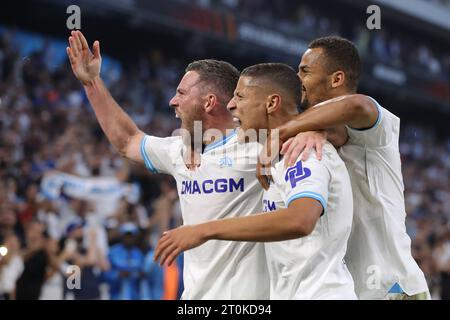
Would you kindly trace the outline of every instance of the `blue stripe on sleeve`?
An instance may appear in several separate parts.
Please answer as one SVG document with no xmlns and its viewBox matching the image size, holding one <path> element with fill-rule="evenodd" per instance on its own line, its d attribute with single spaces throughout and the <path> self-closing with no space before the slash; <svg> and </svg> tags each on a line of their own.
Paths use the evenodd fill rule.
<svg viewBox="0 0 450 320">
<path fill-rule="evenodd" d="M 145 151 L 145 146 L 147 138 L 147 136 L 144 136 L 141 141 L 141 155 L 144 161 L 145 165 L 151 172 L 156 173 L 157 173 L 157 171 L 152 163 L 150 159 Z"/>
<path fill-rule="evenodd" d="M 305 192 L 301 192 L 290 197 L 286 202 L 286 207 L 288 207 L 291 202 L 297 199 L 302 198 L 312 198 L 320 202 L 322 206 L 324 211 L 325 211 L 327 206 L 327 202 L 325 200 L 321 195 L 314 192 L 311 192 L 307 191 Z"/>
<path fill-rule="evenodd" d="M 382 111 L 381 107 L 377 101 L 371 97 L 369 97 L 374 103 L 377 109 L 378 113 L 377 119 L 374 125 L 370 127 L 366 128 L 361 128 L 359 129 L 355 128 L 351 128 L 358 131 L 362 131 L 369 130 L 378 126 L 381 121 L 382 117 Z"/>
</svg>

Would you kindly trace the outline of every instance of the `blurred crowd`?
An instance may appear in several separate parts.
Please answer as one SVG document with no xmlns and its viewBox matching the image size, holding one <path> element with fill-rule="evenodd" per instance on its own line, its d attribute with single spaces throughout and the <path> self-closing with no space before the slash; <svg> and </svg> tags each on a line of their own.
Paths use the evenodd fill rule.
<svg viewBox="0 0 450 320">
<path fill-rule="evenodd" d="M 197 0 L 196 3 L 200 6 L 226 10 L 249 21 L 253 21 L 267 27 L 273 28 L 291 35 L 297 35 L 302 38 L 308 40 L 319 37 L 333 34 L 340 35 L 353 40 L 358 47 L 362 56 L 369 57 L 394 67 L 411 69 L 419 75 L 450 82 L 450 50 L 442 48 L 439 44 L 424 36 L 418 40 L 418 35 L 410 32 L 404 28 L 400 28 L 390 25 L 388 21 L 383 20 L 381 30 L 368 30 L 366 24 L 366 11 L 360 11 L 361 18 L 352 14 L 346 7 L 322 1 L 304 1 L 300 2 L 292 1 L 238 0 Z M 449 0 L 433 0 L 433 2 L 449 5 Z M 329 11 L 330 5 L 335 6 Z"/>
<path fill-rule="evenodd" d="M 56 68 L 47 68 L 50 62 L 44 46 L 25 59 L 20 53 L 21 45 L 16 39 L 14 30 L 6 29 L 0 37 L 0 299 L 178 299 L 182 290 L 182 257 L 171 267 L 161 267 L 153 262 L 153 250 L 161 232 L 181 224 L 181 215 L 175 184 L 171 177 L 149 175 L 144 169 L 124 161 L 106 140 L 97 122 L 80 85 L 73 76 L 67 62 Z M 413 241 L 413 254 L 426 274 L 434 298 L 450 299 L 450 175 L 450 136 L 436 139 L 433 128 L 411 123 L 402 123 L 401 147 L 408 217 L 407 226 Z M 167 104 L 185 67 L 178 61 L 169 59 L 160 51 L 153 50 L 140 58 L 134 65 L 127 68 L 115 79 L 107 79 L 113 96 L 145 132 L 159 136 L 168 136 L 180 125 Z"/>
<path fill-rule="evenodd" d="M 434 298 L 450 299 L 450 156 L 450 135 L 439 137 L 432 126 L 426 127 L 417 123 L 402 124 L 400 148 L 402 159 L 402 169 L 404 178 L 406 210 L 408 214 L 407 223 L 407 229 L 413 241 L 413 255 L 426 275 L 430 289 Z"/>
<path fill-rule="evenodd" d="M 182 290 L 182 259 L 170 267 L 162 268 L 153 262 L 153 249 L 162 232 L 181 223 L 180 211 L 174 181 L 168 177 L 148 175 L 144 169 L 132 165 L 121 159 L 104 137 L 88 104 L 80 85 L 74 78 L 69 66 L 65 64 L 51 71 L 47 66 L 51 63 L 44 49 L 36 51 L 24 60 L 14 30 L 8 30 L 0 35 L 0 284 L 0 299 L 178 299 Z M 112 94 L 146 132 L 160 136 L 169 136 L 178 125 L 173 113 L 168 114 L 166 103 L 180 72 L 174 64 L 166 65 L 159 52 L 153 52 L 137 66 L 125 73 L 111 85 Z"/>
<path fill-rule="evenodd" d="M 437 5 L 443 6 L 446 7 L 450 7 L 450 0 L 423 0 L 421 1 L 431 2 Z"/>
</svg>

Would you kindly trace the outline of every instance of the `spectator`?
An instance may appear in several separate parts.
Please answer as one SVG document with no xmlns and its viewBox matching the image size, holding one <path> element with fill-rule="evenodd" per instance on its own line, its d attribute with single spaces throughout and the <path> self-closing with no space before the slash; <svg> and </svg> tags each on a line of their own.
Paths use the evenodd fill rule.
<svg viewBox="0 0 450 320">
<path fill-rule="evenodd" d="M 153 261 L 154 253 L 153 247 L 150 248 L 148 252 L 144 259 L 143 269 L 142 271 L 144 275 L 143 282 L 143 290 L 142 299 L 149 300 L 161 300 L 164 296 L 164 275 L 163 268 L 159 266 L 157 262 Z"/>
<path fill-rule="evenodd" d="M 41 288 L 44 282 L 47 269 L 49 262 L 45 246 L 44 225 L 37 221 L 31 221 L 26 227 L 26 247 L 22 256 L 24 263 L 24 269 L 16 284 L 16 300 L 37 300 L 39 297 L 41 292 Z"/>
<path fill-rule="evenodd" d="M 42 287 L 41 292 L 39 299 L 42 300 L 60 300 L 64 299 L 64 284 L 65 274 L 64 267 L 66 266 L 65 261 L 71 258 L 74 252 L 66 249 L 61 252 L 58 240 L 50 238 L 47 241 L 46 246 L 47 254 L 49 258 L 49 264 L 47 268 L 45 279 L 44 283 Z"/>
<path fill-rule="evenodd" d="M 437 244 L 433 254 L 437 264 L 437 269 L 440 274 L 441 279 L 441 283 L 440 298 L 444 300 L 450 300 L 450 230 L 446 230 L 440 237 Z"/>
<path fill-rule="evenodd" d="M 142 273 L 142 267 L 144 258 L 142 253 L 135 243 L 138 228 L 132 223 L 125 223 L 120 228 L 121 242 L 111 247 L 109 254 L 109 257 L 111 268 L 105 275 L 105 277 L 110 286 L 110 294 L 112 299 L 117 300 L 135 300 L 140 298 L 140 284 Z"/>
<path fill-rule="evenodd" d="M 0 300 L 6 300 L 15 299 L 16 281 L 20 276 L 22 272 L 24 267 L 23 260 L 19 252 L 20 248 L 20 244 L 18 239 L 13 233 L 9 233 L 6 237 L 4 242 L 0 242 L 0 246 L 1 246 L 7 250 L 4 256 L 0 255 Z"/>
<path fill-rule="evenodd" d="M 102 262 L 101 256 L 99 253 L 99 249 L 96 230 L 93 228 L 89 230 L 87 242 L 87 249 L 83 246 L 84 238 L 84 233 L 83 229 L 84 225 L 81 219 L 70 224 L 66 230 L 67 237 L 64 242 L 65 244 L 65 250 L 68 256 L 67 260 L 68 264 L 77 266 L 80 270 L 80 288 L 67 288 L 68 292 L 72 293 L 75 300 L 91 300 L 100 299 L 100 275 L 102 271 L 105 271 L 106 267 Z"/>
<path fill-rule="evenodd" d="M 19 234 L 17 228 L 18 224 L 16 211 L 13 204 L 5 201 L 2 204 L 0 201 L 0 243 L 3 243 L 8 235 L 13 234 Z"/>
</svg>

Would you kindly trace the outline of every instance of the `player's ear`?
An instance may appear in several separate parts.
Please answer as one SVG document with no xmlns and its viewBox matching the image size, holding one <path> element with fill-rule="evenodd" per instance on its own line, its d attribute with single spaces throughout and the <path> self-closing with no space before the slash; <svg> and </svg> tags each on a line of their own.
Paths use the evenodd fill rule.
<svg viewBox="0 0 450 320">
<path fill-rule="evenodd" d="M 272 94 L 268 96 L 267 101 L 267 114 L 270 114 L 277 111 L 280 108 L 281 104 L 281 96 L 278 94 Z"/>
<path fill-rule="evenodd" d="M 209 113 L 210 112 L 214 109 L 218 102 L 217 96 L 213 94 L 209 94 L 206 96 L 206 100 L 204 106 L 205 112 Z"/>
<path fill-rule="evenodd" d="M 342 71 L 335 71 L 331 76 L 331 87 L 333 88 L 337 88 L 343 86 L 345 81 L 345 73 Z"/>
</svg>

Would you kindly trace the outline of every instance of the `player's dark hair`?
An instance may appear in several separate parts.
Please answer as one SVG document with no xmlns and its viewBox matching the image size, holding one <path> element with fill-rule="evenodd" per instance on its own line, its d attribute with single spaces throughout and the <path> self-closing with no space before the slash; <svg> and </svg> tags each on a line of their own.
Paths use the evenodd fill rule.
<svg viewBox="0 0 450 320">
<path fill-rule="evenodd" d="M 285 94 L 289 95 L 296 104 L 299 105 L 301 98 L 301 81 L 298 76 L 295 70 L 291 67 L 285 64 L 281 63 L 261 63 L 246 68 L 241 72 L 241 76 L 246 76 L 256 78 L 260 78 L 269 81 L 283 90 Z"/>
<path fill-rule="evenodd" d="M 324 37 L 313 40 L 309 45 L 309 49 L 322 48 L 326 58 L 324 65 L 329 75 L 339 70 L 345 73 L 347 87 L 350 91 L 355 92 L 357 91 L 361 67 L 361 60 L 357 49 L 352 42 L 344 38 L 336 36 L 327 36 L 329 37 Z"/>
<path fill-rule="evenodd" d="M 218 100 L 223 99 L 222 103 L 226 105 L 232 97 L 239 78 L 239 71 L 231 64 L 227 62 L 212 59 L 196 60 L 189 64 L 185 70 L 185 72 L 194 71 L 198 73 L 200 77 L 200 81 L 204 82 L 209 85 L 212 85 L 215 90 L 217 90 Z"/>
</svg>

